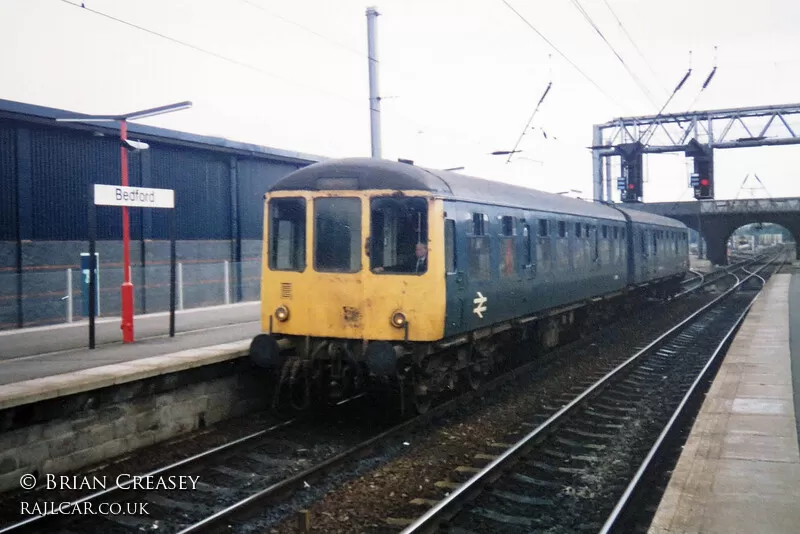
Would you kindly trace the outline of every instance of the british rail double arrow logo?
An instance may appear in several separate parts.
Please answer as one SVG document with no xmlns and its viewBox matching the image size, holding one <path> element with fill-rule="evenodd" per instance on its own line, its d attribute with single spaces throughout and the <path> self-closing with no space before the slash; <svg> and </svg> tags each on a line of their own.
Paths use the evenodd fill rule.
<svg viewBox="0 0 800 534">
<path fill-rule="evenodd" d="M 473 299 L 473 301 L 476 306 L 473 311 L 479 318 L 483 319 L 483 312 L 487 311 L 486 303 L 488 299 L 483 296 L 481 292 L 477 292 L 477 298 Z"/>
</svg>

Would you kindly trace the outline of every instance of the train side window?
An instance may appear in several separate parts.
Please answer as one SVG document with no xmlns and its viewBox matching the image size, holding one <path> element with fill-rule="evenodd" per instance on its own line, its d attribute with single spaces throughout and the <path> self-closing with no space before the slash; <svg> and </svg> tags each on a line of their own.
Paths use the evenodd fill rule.
<svg viewBox="0 0 800 534">
<path fill-rule="evenodd" d="M 468 239 L 468 273 L 471 280 L 487 280 L 491 278 L 490 247 L 490 238 L 487 236 L 470 236 Z"/>
<path fill-rule="evenodd" d="M 499 250 L 500 254 L 499 263 L 499 272 L 501 277 L 509 277 L 515 274 L 515 241 L 513 237 L 500 237 Z"/>
<path fill-rule="evenodd" d="M 445 219 L 445 257 L 446 273 L 451 274 L 456 272 L 456 258 L 455 235 L 455 221 L 451 219 Z"/>
<path fill-rule="evenodd" d="M 538 221 L 539 230 L 538 235 L 541 237 L 548 237 L 549 235 L 548 220 L 544 219 L 542 219 Z"/>
<path fill-rule="evenodd" d="M 655 257 L 657 255 L 658 243 L 658 232 L 654 230 L 653 234 L 652 245 L 652 253 Z"/>
<path fill-rule="evenodd" d="M 626 235 L 626 230 L 623 226 L 623 228 L 621 228 L 621 239 L 625 239 Z"/>
<path fill-rule="evenodd" d="M 563 221 L 558 221 L 558 238 L 562 238 L 566 237 L 566 223 Z"/>
<path fill-rule="evenodd" d="M 268 236 L 269 258 L 269 268 L 272 270 L 303 271 L 306 265 L 306 201 L 302 198 L 274 198 L 269 201 L 268 211 L 269 215 L 269 231 Z"/>
<path fill-rule="evenodd" d="M 475 236 L 482 236 L 486 235 L 486 226 L 487 216 L 481 213 L 472 213 L 472 234 Z"/>
<path fill-rule="evenodd" d="M 503 216 L 501 220 L 502 224 L 502 236 L 514 236 L 515 232 L 514 217 L 510 216 Z"/>
<path fill-rule="evenodd" d="M 576 238 L 580 238 L 581 236 L 581 224 L 579 223 L 575 223 L 575 236 Z"/>
</svg>

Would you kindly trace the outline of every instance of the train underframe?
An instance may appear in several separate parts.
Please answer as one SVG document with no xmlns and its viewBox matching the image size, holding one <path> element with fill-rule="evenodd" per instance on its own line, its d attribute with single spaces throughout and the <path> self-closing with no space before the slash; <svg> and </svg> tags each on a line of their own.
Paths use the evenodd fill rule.
<svg viewBox="0 0 800 534">
<path fill-rule="evenodd" d="M 436 395 L 448 391 L 477 389 L 486 378 L 513 361 L 511 346 L 525 342 L 531 355 L 551 349 L 566 342 L 572 341 L 633 310 L 637 305 L 647 300 L 668 298 L 679 292 L 681 276 L 580 303 L 509 321 L 437 342 L 394 342 L 287 336 L 279 340 L 265 334 L 257 336 L 251 345 L 250 354 L 256 364 L 274 372 L 271 404 L 276 413 L 300 412 L 319 405 L 338 404 L 361 392 L 389 402 L 402 413 L 427 411 Z"/>
</svg>

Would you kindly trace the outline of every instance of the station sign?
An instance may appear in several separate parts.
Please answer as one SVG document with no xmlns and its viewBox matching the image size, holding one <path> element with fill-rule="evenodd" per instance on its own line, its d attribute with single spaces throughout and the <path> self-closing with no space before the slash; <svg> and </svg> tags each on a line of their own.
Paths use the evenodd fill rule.
<svg viewBox="0 0 800 534">
<path fill-rule="evenodd" d="M 98 184 L 94 184 L 94 205 L 119 206 L 151 208 L 174 208 L 174 190 L 168 189 L 145 188 Z"/>
</svg>

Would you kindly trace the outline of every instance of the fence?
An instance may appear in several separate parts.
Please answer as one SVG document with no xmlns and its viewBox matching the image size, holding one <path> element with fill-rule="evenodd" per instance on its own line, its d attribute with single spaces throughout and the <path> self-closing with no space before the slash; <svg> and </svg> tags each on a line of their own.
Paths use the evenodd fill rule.
<svg viewBox="0 0 800 534">
<path fill-rule="evenodd" d="M 88 270 L 70 269 L 0 274 L 0 329 L 5 329 L 71 322 L 88 318 Z M 213 263 L 181 262 L 176 265 L 176 310 L 260 300 L 260 261 L 226 262 Z M 131 278 L 134 285 L 134 298 L 135 314 L 169 311 L 170 295 L 170 264 L 131 267 Z M 109 268 L 102 266 L 102 257 L 98 276 L 99 316 L 120 316 L 121 302 L 120 287 L 123 280 L 123 268 Z"/>
</svg>

